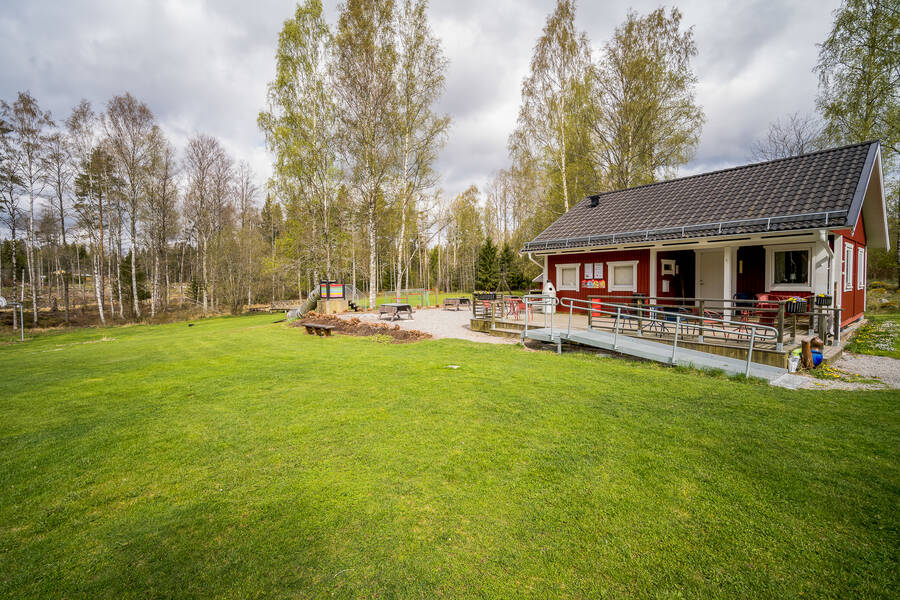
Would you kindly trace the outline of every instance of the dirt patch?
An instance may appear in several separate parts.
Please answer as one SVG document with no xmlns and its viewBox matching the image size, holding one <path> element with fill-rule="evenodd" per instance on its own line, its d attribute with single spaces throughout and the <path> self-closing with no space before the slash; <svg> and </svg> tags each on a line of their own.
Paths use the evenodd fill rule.
<svg viewBox="0 0 900 600">
<path fill-rule="evenodd" d="M 311 311 L 307 317 L 291 322 L 292 327 L 301 327 L 307 323 L 334 325 L 333 332 L 347 335 L 360 336 L 391 336 L 393 343 L 410 343 L 433 337 L 421 331 L 401 328 L 401 326 L 375 322 L 365 322 L 355 317 L 347 319 L 332 315 L 319 314 Z"/>
</svg>

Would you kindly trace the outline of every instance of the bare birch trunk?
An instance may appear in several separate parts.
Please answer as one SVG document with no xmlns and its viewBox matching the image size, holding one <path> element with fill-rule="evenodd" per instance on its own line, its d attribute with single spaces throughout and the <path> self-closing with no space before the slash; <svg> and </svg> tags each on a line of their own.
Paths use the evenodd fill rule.
<svg viewBox="0 0 900 600">
<path fill-rule="evenodd" d="M 106 323 L 103 304 L 102 283 L 102 275 L 101 271 L 102 267 L 102 257 L 93 256 L 92 259 L 92 265 L 94 288 L 98 307 L 98 311 L 101 324 L 105 324 Z"/>
<path fill-rule="evenodd" d="M 33 304 L 32 310 L 33 314 L 33 325 L 36 327 L 38 323 L 37 295 L 35 279 L 34 256 L 34 245 L 35 241 L 34 234 L 34 196 L 33 191 L 30 191 L 30 209 L 28 229 L 28 243 L 26 249 L 27 266 Z"/>
<path fill-rule="evenodd" d="M 208 288 L 207 269 L 207 242 L 204 236 L 201 242 L 202 246 L 202 258 L 201 263 L 203 292 L 202 303 L 203 313 L 207 315 L 208 309 L 208 299 L 207 292 Z"/>
<path fill-rule="evenodd" d="M 130 263 L 131 269 L 131 279 L 133 299 L 133 309 L 135 317 L 141 319 L 140 300 L 138 294 L 136 275 L 136 254 L 137 250 L 136 239 L 136 225 L 133 217 L 131 220 L 131 259 Z"/>
<path fill-rule="evenodd" d="M 375 206 L 374 189 L 369 199 L 367 212 L 368 224 L 369 258 L 369 307 L 374 308 L 376 304 L 377 279 L 376 266 L 376 241 L 375 218 Z"/>
</svg>

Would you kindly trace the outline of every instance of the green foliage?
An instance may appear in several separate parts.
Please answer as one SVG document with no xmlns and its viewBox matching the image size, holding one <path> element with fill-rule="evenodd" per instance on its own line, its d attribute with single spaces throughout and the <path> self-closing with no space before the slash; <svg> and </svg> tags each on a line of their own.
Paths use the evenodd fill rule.
<svg viewBox="0 0 900 600">
<path fill-rule="evenodd" d="M 0 387 L 0 475 L 4 484 L 0 511 L 0 598 L 142 598 L 146 597 L 287 598 L 889 598 L 897 589 L 900 408 L 895 392 L 792 391 L 610 358 L 522 351 L 519 347 L 444 340 L 385 345 L 362 338 L 309 336 L 266 315 L 165 325 L 78 330 L 0 348 Z"/>
<path fill-rule="evenodd" d="M 612 40 L 606 43 L 593 80 L 595 88 L 591 97 L 598 98 L 593 128 L 599 168 L 604 174 L 608 189 L 619 189 L 652 182 L 660 178 L 673 176 L 678 167 L 689 161 L 697 147 L 704 118 L 702 110 L 695 100 L 696 77 L 690 62 L 697 52 L 692 29 L 681 30 L 681 12 L 673 7 L 668 14 L 660 7 L 643 17 L 630 10 L 625 23 L 615 29 Z"/>
<path fill-rule="evenodd" d="M 134 305 L 131 282 L 132 271 L 131 270 L 131 253 L 129 252 L 122 260 L 119 265 L 119 276 L 122 282 L 122 287 L 123 299 L 133 312 Z M 143 266 L 142 261 L 137 261 L 135 267 L 138 295 L 140 301 L 146 300 L 150 299 L 149 281 L 147 273 Z"/>
<path fill-rule="evenodd" d="M 499 285 L 500 279 L 498 255 L 497 247 L 493 243 L 490 238 L 487 238 L 479 249 L 476 267 L 475 284 L 475 289 L 482 290 L 497 290 Z"/>
<path fill-rule="evenodd" d="M 589 130 L 578 126 L 584 113 L 583 107 L 591 100 L 584 92 L 591 64 L 590 47 L 586 34 L 577 31 L 574 24 L 575 4 L 573 0 L 558 0 L 555 10 L 548 17 L 541 36 L 536 43 L 529 74 L 522 83 L 522 99 L 516 129 L 509 141 L 512 152 L 537 158 L 548 176 L 554 193 L 549 202 L 558 206 L 560 213 L 568 211 L 573 199 L 570 195 L 569 182 L 577 173 L 571 172 L 573 157 L 578 164 L 578 149 L 583 150 Z M 583 160 L 588 156 L 581 154 Z"/>
<path fill-rule="evenodd" d="M 820 80 L 820 93 L 817 104 L 826 121 L 826 133 L 834 143 L 853 143 L 878 138 L 884 147 L 889 163 L 900 150 L 900 33 L 900 4 L 895 0 L 844 0 L 836 11 L 832 31 L 820 47 L 819 61 L 816 67 Z"/>
<path fill-rule="evenodd" d="M 498 258 L 500 288 L 507 290 L 523 290 L 528 288 L 528 282 L 523 274 L 521 259 L 507 242 L 503 247 Z"/>
<path fill-rule="evenodd" d="M 897 162 L 900 155 L 900 32 L 900 3 L 896 0 L 844 0 L 834 14 L 835 18 L 830 34 L 819 48 L 819 61 L 816 67 L 819 77 L 819 93 L 817 105 L 826 122 L 825 134 L 834 143 L 855 143 L 875 139 L 881 141 L 883 166 L 887 187 L 885 195 L 888 202 L 892 243 L 900 243 L 900 231 L 897 221 L 900 216 L 900 187 L 898 183 Z M 874 276 L 900 278 L 900 245 L 894 248 L 892 261 L 884 253 L 872 252 L 869 267 Z"/>
</svg>

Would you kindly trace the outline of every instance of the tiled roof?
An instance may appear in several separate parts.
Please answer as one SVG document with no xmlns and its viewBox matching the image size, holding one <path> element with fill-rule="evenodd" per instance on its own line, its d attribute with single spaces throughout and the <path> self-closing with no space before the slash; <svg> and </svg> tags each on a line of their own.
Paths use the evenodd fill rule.
<svg viewBox="0 0 900 600">
<path fill-rule="evenodd" d="M 524 251 L 585 247 L 668 239 L 683 239 L 768 231 L 779 231 L 852 225 L 859 213 L 863 177 L 867 177 L 879 143 L 873 141 L 782 159 L 732 168 L 595 195 L 596 206 L 592 206 L 591 197 L 585 198 L 524 247 Z"/>
</svg>

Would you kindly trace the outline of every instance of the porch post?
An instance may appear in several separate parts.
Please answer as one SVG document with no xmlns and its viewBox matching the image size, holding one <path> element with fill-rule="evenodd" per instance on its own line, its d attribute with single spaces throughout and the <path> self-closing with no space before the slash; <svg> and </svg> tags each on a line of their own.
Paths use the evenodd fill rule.
<svg viewBox="0 0 900 600">
<path fill-rule="evenodd" d="M 724 248 L 723 257 L 723 292 L 725 309 L 723 311 L 724 319 L 731 320 L 731 300 L 733 296 L 733 283 L 736 248 L 732 246 Z"/>
<path fill-rule="evenodd" d="M 653 248 L 649 250 L 650 258 L 650 263 L 649 276 L 650 280 L 649 291 L 650 298 L 649 299 L 649 305 L 656 305 L 656 296 L 658 295 L 657 284 L 658 277 L 657 272 L 657 250 Z"/>
</svg>

